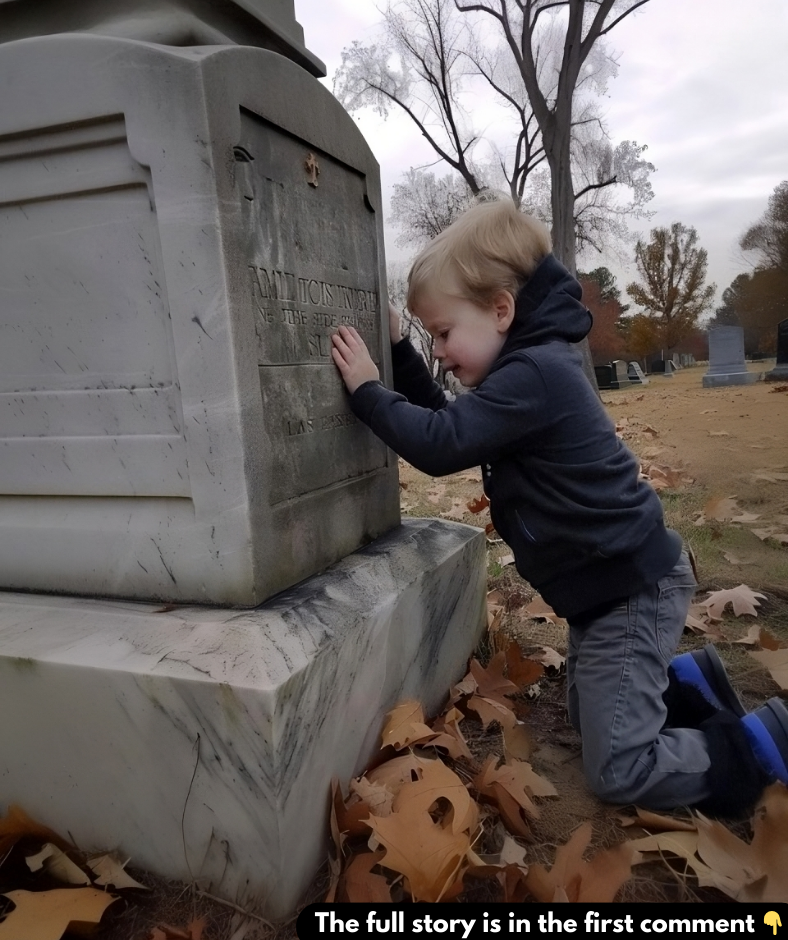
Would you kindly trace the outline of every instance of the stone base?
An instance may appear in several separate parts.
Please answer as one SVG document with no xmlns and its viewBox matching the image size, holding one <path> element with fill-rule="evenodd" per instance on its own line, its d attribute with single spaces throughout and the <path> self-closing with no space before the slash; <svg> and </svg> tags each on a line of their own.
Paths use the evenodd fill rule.
<svg viewBox="0 0 788 940">
<path fill-rule="evenodd" d="M 788 381 L 788 363 L 784 364 L 779 364 L 772 370 L 764 374 L 764 381 Z"/>
<path fill-rule="evenodd" d="M 290 914 L 325 856 L 330 780 L 359 774 L 377 747 L 385 712 L 405 697 L 416 697 L 434 714 L 463 670 L 485 624 L 485 539 L 480 529 L 427 519 L 409 521 L 358 552 L 251 611 L 114 602 L 36 595 L 0 593 L 0 811 L 16 802 L 39 821 L 73 837 L 84 850 L 117 848 L 136 865 L 169 877 L 195 881 L 205 889 L 277 919 Z"/>
<path fill-rule="evenodd" d="M 706 373 L 702 378 L 702 383 L 703 387 L 716 387 L 736 385 L 747 385 L 756 383 L 760 377 L 760 373 L 754 372 L 737 372 L 733 373 L 724 373 L 718 374 Z"/>
</svg>

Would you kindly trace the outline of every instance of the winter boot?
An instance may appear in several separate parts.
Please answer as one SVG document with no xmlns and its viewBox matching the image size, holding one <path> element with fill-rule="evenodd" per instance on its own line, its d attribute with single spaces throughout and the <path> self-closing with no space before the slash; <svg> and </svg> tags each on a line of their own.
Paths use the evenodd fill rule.
<svg viewBox="0 0 788 940">
<path fill-rule="evenodd" d="M 788 708 L 780 698 L 774 697 L 764 705 L 744 717 L 742 721 L 753 751 L 758 761 L 767 773 L 788 785 Z"/>
<path fill-rule="evenodd" d="M 700 724 L 720 711 L 726 711 L 738 718 L 744 718 L 746 711 L 731 684 L 719 655 L 713 645 L 709 644 L 702 649 L 674 657 L 668 669 L 669 686 L 663 696 L 668 712 L 665 727 L 680 727 L 699 728 Z"/>
<path fill-rule="evenodd" d="M 756 756 L 744 721 L 723 708 L 699 725 L 699 729 L 706 735 L 710 765 L 707 778 L 710 790 L 709 796 L 697 806 L 707 815 L 726 818 L 743 818 L 751 814 L 765 787 L 774 781 L 775 777 L 764 768 Z"/>
</svg>

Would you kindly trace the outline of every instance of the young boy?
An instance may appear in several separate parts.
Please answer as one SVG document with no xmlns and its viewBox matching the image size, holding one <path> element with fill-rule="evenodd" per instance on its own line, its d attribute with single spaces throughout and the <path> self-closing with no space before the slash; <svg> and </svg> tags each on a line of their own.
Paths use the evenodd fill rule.
<svg viewBox="0 0 788 940">
<path fill-rule="evenodd" d="M 409 275 L 408 307 L 434 338 L 434 356 L 470 391 L 449 402 L 410 343 L 401 336 L 398 313 L 390 311 L 394 390 L 386 389 L 357 331 L 343 326 L 333 337 L 333 357 L 349 392 L 352 410 L 392 449 L 417 468 L 435 477 L 481 465 L 494 528 L 513 550 L 517 569 L 570 624 L 567 676 L 569 717 L 582 736 L 584 770 L 591 789 L 603 799 L 657 808 L 696 804 L 715 814 L 740 814 L 754 803 L 766 783 L 777 777 L 788 783 L 788 711 L 777 698 L 746 718 L 712 648 L 672 659 L 697 582 L 679 535 L 665 527 L 660 499 L 649 483 L 640 480 L 637 460 L 618 438 L 601 402 L 584 375 L 576 344 L 591 330 L 591 315 L 581 302 L 581 286 L 552 255 L 549 235 L 543 224 L 517 211 L 510 201 L 475 205 L 432 241 L 416 260 Z"/>
</svg>

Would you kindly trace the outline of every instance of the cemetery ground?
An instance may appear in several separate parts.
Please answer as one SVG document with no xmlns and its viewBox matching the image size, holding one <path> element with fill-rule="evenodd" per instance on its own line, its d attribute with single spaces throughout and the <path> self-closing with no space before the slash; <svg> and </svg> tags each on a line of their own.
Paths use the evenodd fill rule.
<svg viewBox="0 0 788 940">
<path fill-rule="evenodd" d="M 648 385 L 601 393 L 622 438 L 642 460 L 642 470 L 660 492 L 669 524 L 678 530 L 696 553 L 699 582 L 696 604 L 713 592 L 745 585 L 758 595 L 753 613 L 734 616 L 729 606 L 715 617 L 699 605 L 681 646 L 689 650 L 714 640 L 745 706 L 753 708 L 783 691 L 752 651 L 788 648 L 788 386 L 771 383 L 702 389 L 702 365 L 678 372 L 673 379 L 653 378 Z M 476 694 L 506 682 L 484 672 L 495 654 L 516 644 L 519 654 L 507 657 L 508 677 L 532 658 L 540 660 L 539 675 L 505 700 L 518 719 L 518 740 L 509 739 L 498 722 L 468 703 L 468 688 L 454 692 L 467 716 L 460 725 L 471 755 L 443 759 L 472 790 L 500 759 L 528 761 L 535 772 L 529 792 L 538 811 L 505 811 L 504 804 L 479 795 L 481 823 L 472 851 L 492 865 L 504 850 L 506 875 L 491 867 L 486 878 L 466 877 L 456 901 L 497 901 L 504 886 L 509 900 L 534 898 L 535 882 L 526 880 L 526 869 L 547 873 L 535 880 L 553 896 L 549 869 L 558 870 L 556 851 L 574 836 L 575 858 L 558 890 L 566 891 L 573 870 L 575 890 L 591 873 L 577 848 L 578 832 L 591 836 L 585 858 L 654 831 L 653 820 L 625 826 L 621 820 L 634 815 L 634 808 L 605 805 L 589 793 L 582 776 L 580 740 L 565 718 L 563 657 L 568 627 L 543 606 L 513 568 L 507 546 L 488 533 L 488 599 L 494 626 L 477 649 Z M 184 885 L 175 885 L 134 869 L 133 859 L 128 870 L 151 890 L 144 894 L 131 888 L 106 912 L 98 936 L 104 940 L 289 940 L 295 936 L 295 920 L 276 927 Z M 612 873 L 607 889 L 620 901 L 721 901 L 736 895 L 730 855 L 718 863 L 726 875 L 695 876 L 708 870 L 694 853 L 684 858 L 664 853 L 634 867 L 618 888 L 619 856 L 599 854 L 600 867 Z M 415 516 L 438 516 L 482 527 L 489 522 L 489 510 L 478 510 L 482 487 L 478 468 L 437 479 L 400 464 L 402 513 Z M 758 837 L 756 820 L 727 824 L 734 844 L 723 834 L 714 850 L 748 853 Z M 387 731 L 391 753 L 435 756 L 436 748 L 419 744 L 419 730 L 403 732 Z M 771 810 L 770 825 L 781 840 L 776 850 L 781 871 L 788 872 L 788 803 Z M 304 903 L 322 900 L 336 883 L 337 859 L 319 872 Z M 402 890 L 403 877 L 384 880 L 367 867 L 363 890 Z M 367 834 L 344 845 L 346 871 L 353 851 L 366 852 Z M 359 797 L 349 794 L 346 806 L 339 796 L 334 805 L 341 819 Z M 687 813 L 677 813 L 678 825 L 690 830 L 695 823 Z M 425 729 L 418 712 L 407 727 Z M 662 835 L 688 839 L 687 831 Z M 754 862 L 741 856 L 742 871 Z M 758 363 L 757 372 L 770 368 L 770 363 Z M 343 797 L 351 782 L 340 781 Z M 441 729 L 450 732 L 448 716 Z"/>
</svg>

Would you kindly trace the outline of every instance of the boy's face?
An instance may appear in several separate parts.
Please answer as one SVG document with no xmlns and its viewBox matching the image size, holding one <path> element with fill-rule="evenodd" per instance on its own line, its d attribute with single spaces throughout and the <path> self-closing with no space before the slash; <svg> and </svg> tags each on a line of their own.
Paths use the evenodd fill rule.
<svg viewBox="0 0 788 940">
<path fill-rule="evenodd" d="M 504 343 L 514 316 L 514 300 L 509 292 L 501 290 L 487 308 L 455 295 L 436 291 L 427 293 L 419 299 L 417 316 L 434 340 L 433 354 L 445 370 L 450 371 L 463 386 L 476 387 L 486 378 Z"/>
</svg>

